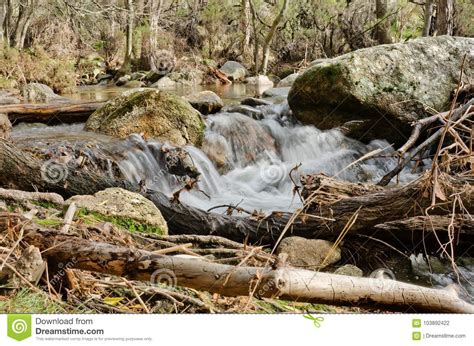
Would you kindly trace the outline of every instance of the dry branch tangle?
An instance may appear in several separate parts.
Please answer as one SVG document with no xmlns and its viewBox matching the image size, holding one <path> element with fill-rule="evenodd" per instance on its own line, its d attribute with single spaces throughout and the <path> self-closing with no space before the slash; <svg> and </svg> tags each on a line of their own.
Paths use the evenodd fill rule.
<svg viewBox="0 0 474 346">
<path fill-rule="evenodd" d="M 74 268 L 121 276 L 136 280 L 152 281 L 155 272 L 165 270 L 175 276 L 178 285 L 230 296 L 247 296 L 254 292 L 257 297 L 267 297 L 306 302 L 348 305 L 368 305 L 406 311 L 417 311 L 474 313 L 474 307 L 460 299 L 453 293 L 446 290 L 437 290 L 389 280 L 351 277 L 296 269 L 288 267 L 267 268 L 251 267 L 238 267 L 197 260 L 157 255 L 147 251 L 117 246 L 101 242 L 95 242 L 72 236 L 63 235 L 55 231 L 34 229 L 25 235 L 24 240 L 31 245 L 37 246 L 48 260 L 57 263 L 72 263 Z"/>
</svg>

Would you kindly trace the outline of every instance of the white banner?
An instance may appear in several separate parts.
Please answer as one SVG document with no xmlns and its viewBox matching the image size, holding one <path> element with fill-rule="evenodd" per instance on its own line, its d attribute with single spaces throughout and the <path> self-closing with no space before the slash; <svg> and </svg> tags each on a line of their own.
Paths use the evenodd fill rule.
<svg viewBox="0 0 474 346">
<path fill-rule="evenodd" d="M 145 345 L 178 345 L 207 346 L 228 344 L 233 345 L 290 345 L 317 342 L 329 342 L 334 345 L 375 345 L 379 346 L 420 344 L 439 345 L 474 345 L 474 315 L 424 314 L 417 315 L 405 314 L 390 314 L 298 315 L 286 314 L 280 315 L 244 314 L 200 315 L 39 315 L 17 314 L 19 315 L 0 315 L 0 345 L 44 345 L 118 345 L 122 344 Z"/>
</svg>

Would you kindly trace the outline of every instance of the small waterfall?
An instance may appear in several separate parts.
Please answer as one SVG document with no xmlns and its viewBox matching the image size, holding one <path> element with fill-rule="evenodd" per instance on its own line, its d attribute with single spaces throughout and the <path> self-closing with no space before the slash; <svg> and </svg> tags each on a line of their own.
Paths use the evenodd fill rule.
<svg viewBox="0 0 474 346">
<path fill-rule="evenodd" d="M 202 150 L 191 146 L 184 148 L 189 155 L 191 163 L 200 174 L 197 190 L 181 192 L 180 200 L 201 209 L 208 209 L 220 205 L 237 205 L 249 211 L 257 210 L 270 211 L 280 210 L 287 211 L 301 206 L 299 199 L 293 195 L 293 183 L 290 178 L 290 171 L 294 181 L 298 182 L 302 174 L 322 173 L 350 181 L 375 182 L 396 165 L 396 158 L 375 158 L 356 164 L 351 164 L 362 156 L 376 149 L 384 149 L 383 154 L 388 156 L 393 150 L 385 140 L 373 141 L 367 145 L 346 137 L 337 130 L 322 131 L 310 126 L 296 124 L 290 114 L 288 104 L 258 106 L 264 119 L 255 120 L 243 114 L 223 112 L 207 117 L 207 128 Z M 102 156 L 111 157 L 116 162 L 125 178 L 134 183 L 145 183 L 148 188 L 158 190 L 170 196 L 186 184 L 185 178 L 171 174 L 165 156 L 171 146 L 151 140 L 147 141 L 138 135 L 131 135 L 125 141 L 82 131 L 81 125 L 62 125 L 54 128 L 19 129 L 13 132 L 17 141 L 29 141 L 32 134 L 41 139 L 35 143 L 49 144 L 52 138 L 74 142 L 81 141 L 89 146 L 93 145 L 101 151 Z M 407 167 L 399 177 L 402 182 L 413 180 L 416 176 Z M 292 171 L 296 165 L 300 165 L 297 171 Z"/>
<path fill-rule="evenodd" d="M 291 193 L 294 187 L 289 174 L 295 166 L 301 164 L 298 170 L 292 173 L 293 181 L 298 182 L 301 174 L 323 173 L 351 181 L 360 181 L 375 182 L 396 165 L 396 159 L 384 158 L 372 159 L 350 166 L 358 158 L 376 149 L 384 149 L 385 156 L 394 151 L 387 142 L 382 140 L 373 141 L 367 145 L 346 137 L 337 130 L 322 131 L 310 126 L 303 126 L 292 123 L 287 104 L 259 107 L 265 117 L 259 121 L 238 113 L 222 112 L 207 118 L 207 129 L 202 150 L 191 146 L 185 147 L 200 175 L 197 190 L 182 193 L 180 197 L 183 202 L 202 209 L 207 209 L 222 205 L 237 205 L 249 211 L 258 210 L 268 211 L 281 210 L 292 210 L 301 206 L 301 202 Z M 158 163 L 150 147 L 159 144 L 141 140 L 140 151 L 132 150 L 127 151 L 127 159 L 121 163 L 121 167 L 129 178 L 135 181 L 146 179 L 148 185 L 161 191 L 170 194 L 183 186 L 183 182 L 164 171 L 163 166 Z M 417 177 L 406 169 L 401 176 L 401 181 L 408 181 Z M 161 172 L 160 179 L 156 179 L 156 172 Z"/>
</svg>

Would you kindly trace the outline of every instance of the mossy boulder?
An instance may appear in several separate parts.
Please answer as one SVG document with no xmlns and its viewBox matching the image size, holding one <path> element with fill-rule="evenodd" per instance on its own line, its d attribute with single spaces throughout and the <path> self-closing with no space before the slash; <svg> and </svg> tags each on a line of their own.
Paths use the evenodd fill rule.
<svg viewBox="0 0 474 346">
<path fill-rule="evenodd" d="M 168 234 L 168 229 L 167 224 L 158 208 L 150 201 L 141 195 L 119 188 L 109 188 L 92 195 L 85 195 L 73 196 L 64 203 L 69 206 L 73 201 L 83 215 L 89 215 L 98 221 L 107 221 L 132 231 L 139 231 L 164 235 Z"/>
<path fill-rule="evenodd" d="M 360 50 L 331 59 L 326 59 L 311 67 L 295 80 L 288 97 L 288 101 L 293 113 L 302 123 L 314 125 L 322 129 L 338 127 L 350 121 L 359 120 L 364 124 L 350 134 L 358 140 L 368 141 L 375 138 L 385 138 L 394 143 L 399 144 L 403 143 L 411 132 L 411 122 L 429 115 L 428 108 L 440 111 L 447 109 L 450 104 L 452 93 L 458 82 L 463 56 L 467 53 L 467 60 L 464 67 L 466 81 L 474 75 L 474 59 L 472 55 L 474 48 L 474 38 L 439 36 L 440 37 L 421 38 L 402 43 L 377 46 Z"/>
<path fill-rule="evenodd" d="M 200 115 L 189 103 L 178 96 L 154 89 L 143 89 L 131 90 L 108 102 L 91 115 L 85 125 L 86 130 L 105 134 L 121 138 L 125 138 L 133 133 L 141 133 L 148 138 L 153 138 L 176 145 L 192 144 L 199 147 L 203 140 L 205 125 Z"/>
</svg>

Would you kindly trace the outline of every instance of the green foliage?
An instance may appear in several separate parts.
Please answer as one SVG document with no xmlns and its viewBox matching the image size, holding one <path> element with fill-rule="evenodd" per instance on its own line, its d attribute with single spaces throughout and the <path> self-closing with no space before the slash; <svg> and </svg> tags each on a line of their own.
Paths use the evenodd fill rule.
<svg viewBox="0 0 474 346">
<path fill-rule="evenodd" d="M 9 87 L 14 87 L 31 82 L 39 82 L 47 85 L 57 92 L 65 91 L 70 88 L 76 85 L 76 77 L 74 61 L 66 59 L 57 59 L 51 58 L 47 52 L 41 47 L 35 47 L 33 48 L 24 50 L 20 52 L 14 49 L 3 49 L 0 53 L 0 84 Z"/>
<path fill-rule="evenodd" d="M 87 224 L 95 224 L 101 222 L 109 222 L 120 228 L 127 230 L 133 233 L 136 232 L 140 233 L 157 234 L 161 235 L 165 233 L 157 226 L 139 223 L 136 221 L 131 219 L 105 215 L 95 212 L 90 211 L 84 208 L 80 208 L 76 213 L 76 217 L 81 219 Z"/>
<path fill-rule="evenodd" d="M 0 300 L 0 313 L 51 313 L 55 314 L 60 313 L 86 313 L 91 312 L 86 310 L 81 306 L 75 307 L 70 306 L 63 302 L 58 300 L 51 300 L 46 293 L 35 292 L 28 289 L 22 289 L 9 299 Z"/>
</svg>

